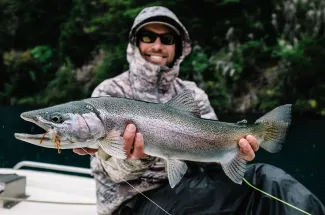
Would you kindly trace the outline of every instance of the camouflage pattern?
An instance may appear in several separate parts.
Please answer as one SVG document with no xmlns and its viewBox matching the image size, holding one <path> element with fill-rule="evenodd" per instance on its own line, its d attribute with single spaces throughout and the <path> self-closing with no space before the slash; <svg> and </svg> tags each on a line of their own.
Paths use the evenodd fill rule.
<svg viewBox="0 0 325 215">
<path fill-rule="evenodd" d="M 142 10 L 136 18 L 129 34 L 130 42 L 127 48 L 127 59 L 129 63 L 129 70 L 113 78 L 104 81 L 96 87 L 91 97 L 104 96 L 115 96 L 135 99 L 158 103 L 163 103 L 168 101 L 173 97 L 181 92 L 185 89 L 190 89 L 194 97 L 200 108 L 201 116 L 208 119 L 218 119 L 209 102 L 208 97 L 204 91 L 198 87 L 194 82 L 184 81 L 178 78 L 180 64 L 191 51 L 191 43 L 190 38 L 186 29 L 171 11 L 163 7 L 150 7 Z M 118 209 L 121 204 L 138 194 L 138 191 L 142 192 L 154 189 L 168 182 L 163 160 L 153 157 L 149 157 L 138 160 L 122 160 L 111 157 L 100 151 L 91 160 L 91 166 L 92 172 L 96 181 L 97 199 L 97 208 L 98 214 L 104 215 L 111 214 Z M 174 20 L 182 35 L 182 53 L 174 63 L 172 67 L 162 67 L 148 62 L 142 57 L 136 45 L 134 32 L 138 26 L 146 22 L 148 18 L 159 17 L 167 17 Z M 137 191 L 128 184 L 123 181 L 127 180 Z"/>
</svg>

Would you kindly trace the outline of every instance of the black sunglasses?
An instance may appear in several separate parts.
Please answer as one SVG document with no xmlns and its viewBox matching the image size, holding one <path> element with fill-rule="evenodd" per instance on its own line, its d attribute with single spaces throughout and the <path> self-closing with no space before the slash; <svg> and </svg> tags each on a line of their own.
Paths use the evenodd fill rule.
<svg viewBox="0 0 325 215">
<path fill-rule="evenodd" d="M 175 34 L 171 33 L 171 32 L 160 34 L 155 33 L 150 31 L 145 30 L 138 32 L 137 38 L 141 41 L 145 43 L 153 43 L 156 41 L 157 37 L 159 37 L 162 44 L 167 45 L 171 45 L 175 44 Z"/>
</svg>

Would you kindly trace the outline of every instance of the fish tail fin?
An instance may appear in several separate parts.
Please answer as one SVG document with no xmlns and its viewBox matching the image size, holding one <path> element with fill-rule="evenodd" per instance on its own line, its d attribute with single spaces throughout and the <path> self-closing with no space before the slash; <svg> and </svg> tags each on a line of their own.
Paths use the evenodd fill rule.
<svg viewBox="0 0 325 215">
<path fill-rule="evenodd" d="M 287 135 L 288 129 L 291 123 L 291 110 L 292 104 L 287 104 L 278 107 L 269 112 L 257 120 L 254 124 L 262 126 L 258 126 L 259 133 L 258 137 L 258 141 L 261 147 L 269 152 L 274 153 L 280 151 L 282 147 L 282 143 L 284 142 Z"/>
</svg>

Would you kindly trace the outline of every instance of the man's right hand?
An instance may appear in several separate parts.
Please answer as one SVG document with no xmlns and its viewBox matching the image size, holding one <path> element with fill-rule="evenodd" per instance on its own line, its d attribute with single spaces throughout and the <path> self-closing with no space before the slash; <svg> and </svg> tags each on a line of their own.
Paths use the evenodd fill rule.
<svg viewBox="0 0 325 215">
<path fill-rule="evenodd" d="M 139 159 L 144 156 L 144 144 L 143 135 L 140 133 L 136 133 L 136 128 L 134 124 L 128 124 L 124 132 L 123 137 L 124 143 L 124 147 L 123 147 L 127 155 L 127 159 Z M 94 154 L 97 152 L 97 149 L 85 148 L 76 148 L 72 151 L 79 155 Z"/>
<path fill-rule="evenodd" d="M 127 155 L 127 159 L 139 159 L 144 156 L 144 143 L 143 136 L 141 133 L 137 133 L 136 130 L 136 126 L 133 124 L 128 124 L 126 127 L 126 128 L 123 135 L 124 143 L 124 149 Z"/>
</svg>

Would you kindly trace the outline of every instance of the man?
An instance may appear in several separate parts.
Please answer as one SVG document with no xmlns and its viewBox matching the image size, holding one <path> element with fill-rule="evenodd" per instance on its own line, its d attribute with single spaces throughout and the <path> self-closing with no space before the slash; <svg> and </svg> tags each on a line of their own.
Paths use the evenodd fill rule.
<svg viewBox="0 0 325 215">
<path fill-rule="evenodd" d="M 228 179 L 217 164 L 200 164 L 193 162 L 187 162 L 190 168 L 180 183 L 173 190 L 169 187 L 163 161 L 158 158 L 145 156 L 143 152 L 145 141 L 141 133 L 137 132 L 134 124 L 130 123 L 126 128 L 123 135 L 124 141 L 124 148 L 128 154 L 128 160 L 122 160 L 111 157 L 99 150 L 91 161 L 91 165 L 96 182 L 97 193 L 98 213 L 102 215 L 107 214 L 166 214 L 166 212 L 174 214 L 216 214 L 220 212 L 237 213 L 245 211 L 249 213 L 253 210 L 258 213 L 267 213 L 268 203 L 273 204 L 271 210 L 297 212 L 268 198 L 262 197 L 260 193 L 255 193 L 249 187 L 235 184 Z M 191 42 L 187 31 L 175 15 L 165 7 L 150 7 L 142 10 L 136 18 L 130 32 L 129 43 L 127 51 L 127 59 L 129 63 L 129 70 L 114 78 L 106 80 L 99 85 L 93 92 L 92 97 L 109 95 L 160 103 L 166 102 L 185 89 L 190 89 L 201 110 L 201 116 L 204 118 L 217 120 L 217 116 L 212 108 L 205 92 L 197 87 L 195 83 L 177 78 L 180 64 L 191 51 Z M 309 192 L 282 171 L 267 165 L 252 165 L 245 176 L 275 194 L 278 190 L 283 191 L 287 188 L 279 184 L 282 178 L 287 179 L 299 189 L 298 199 Z M 256 137 L 249 135 L 239 141 L 239 146 L 247 161 L 253 160 L 258 147 Z M 73 149 L 77 154 L 96 153 L 94 149 Z M 155 203 L 149 201 L 139 194 L 139 190 L 149 196 Z M 279 187 L 272 192 L 270 184 L 276 182 Z M 270 177 L 270 173 L 274 179 L 268 181 L 266 177 Z M 318 200 L 311 199 L 319 205 Z"/>
</svg>

